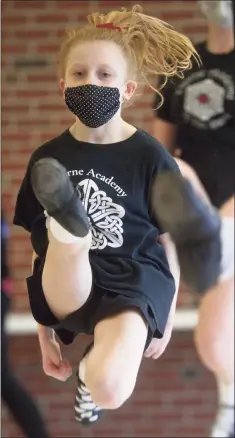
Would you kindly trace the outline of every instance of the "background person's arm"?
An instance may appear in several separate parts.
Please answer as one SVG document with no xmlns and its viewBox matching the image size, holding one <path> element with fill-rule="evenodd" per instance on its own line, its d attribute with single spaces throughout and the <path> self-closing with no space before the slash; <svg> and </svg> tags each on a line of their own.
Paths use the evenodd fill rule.
<svg viewBox="0 0 235 438">
<path fill-rule="evenodd" d="M 174 124 L 162 119 L 157 116 L 154 120 L 152 126 L 152 135 L 173 155 L 175 147 L 174 144 L 176 132 L 176 127 Z"/>
<path fill-rule="evenodd" d="M 172 79 L 169 79 L 167 83 L 164 88 L 160 91 L 162 95 L 164 100 L 162 105 L 158 108 L 160 101 L 159 97 L 156 93 L 153 104 L 153 109 L 155 113 L 155 117 L 152 124 L 151 133 L 169 152 L 173 155 L 175 147 L 175 140 L 177 127 L 172 113 L 172 101 L 174 93 L 175 86 Z"/>
</svg>

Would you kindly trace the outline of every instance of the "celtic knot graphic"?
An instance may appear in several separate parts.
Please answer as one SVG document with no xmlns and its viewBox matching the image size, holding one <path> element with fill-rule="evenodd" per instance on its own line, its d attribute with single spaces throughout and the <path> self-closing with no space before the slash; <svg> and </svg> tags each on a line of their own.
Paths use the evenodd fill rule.
<svg viewBox="0 0 235 438">
<path fill-rule="evenodd" d="M 82 201 L 90 221 L 92 233 L 92 243 L 91 250 L 97 249 L 101 250 L 108 246 L 115 248 L 121 247 L 123 243 L 123 223 L 121 219 L 125 216 L 125 211 L 123 207 L 114 203 L 110 197 L 103 191 L 99 190 L 97 184 L 91 179 L 82 180 L 77 186 L 77 190 L 82 191 Z"/>
</svg>

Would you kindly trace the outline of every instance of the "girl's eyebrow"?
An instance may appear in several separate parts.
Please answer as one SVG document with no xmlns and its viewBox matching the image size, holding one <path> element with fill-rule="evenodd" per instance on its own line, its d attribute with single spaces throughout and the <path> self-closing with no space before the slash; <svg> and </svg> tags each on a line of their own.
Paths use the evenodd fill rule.
<svg viewBox="0 0 235 438">
<path fill-rule="evenodd" d="M 75 62 L 69 66 L 70 69 L 83 68 L 86 66 L 83 63 Z M 110 64 L 100 64 L 96 66 L 97 69 L 101 69 L 101 68 L 110 70 L 110 71 L 114 72 L 114 70 L 111 66 Z"/>
<path fill-rule="evenodd" d="M 98 67 L 100 68 L 104 68 L 114 71 L 114 69 L 110 66 L 112 65 L 106 64 L 102 64 Z"/>
<path fill-rule="evenodd" d="M 70 68 L 80 68 L 85 66 L 83 64 L 78 62 L 74 62 L 73 65 L 71 62 Z"/>
</svg>

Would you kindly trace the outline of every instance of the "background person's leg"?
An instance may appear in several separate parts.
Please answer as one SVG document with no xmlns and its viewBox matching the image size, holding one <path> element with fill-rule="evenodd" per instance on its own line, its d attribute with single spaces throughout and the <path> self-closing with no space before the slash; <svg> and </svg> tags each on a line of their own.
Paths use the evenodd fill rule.
<svg viewBox="0 0 235 438">
<path fill-rule="evenodd" d="M 223 437 L 234 436 L 234 273 L 231 268 L 234 267 L 234 197 L 232 197 L 222 206 L 219 212 L 222 220 L 222 231 L 221 235 L 222 251 L 222 265 L 223 272 L 216 285 L 206 291 L 199 308 L 199 321 L 195 333 L 195 340 L 197 351 L 203 363 L 215 376 L 218 386 L 218 396 L 221 409 L 212 431 L 212 436 L 217 437 Z M 194 171 L 192 170 L 180 160 L 179 163 L 183 176 L 189 180 L 202 200 L 206 200 L 205 192 L 201 184 Z M 226 280 L 224 279 L 225 270 L 227 270 Z"/>
<path fill-rule="evenodd" d="M 214 373 L 217 381 L 220 410 L 212 431 L 212 437 L 234 436 L 234 274 L 230 267 L 234 267 L 234 246 L 232 251 L 224 253 L 227 271 L 227 275 L 222 274 L 218 284 L 209 290 L 202 299 L 199 310 L 199 320 L 195 335 L 195 340 L 198 353 L 204 365 Z M 220 212 L 222 220 L 229 218 L 234 219 L 234 198 L 232 198 L 222 206 Z M 229 243 L 234 242 L 234 222 L 230 228 L 231 230 Z M 226 257 L 233 258 L 232 259 L 226 261 Z"/>
<path fill-rule="evenodd" d="M 2 290 L 1 293 L 1 395 L 4 402 L 5 402 L 14 418 L 28 438 L 49 438 L 49 435 L 40 412 L 31 395 L 27 391 L 18 379 L 17 379 L 12 370 L 8 358 L 8 340 L 4 325 L 6 315 L 9 308 L 9 299 Z"/>
<path fill-rule="evenodd" d="M 167 226 L 172 238 L 176 245 L 178 257 L 183 278 L 192 291 L 199 292 L 203 296 L 199 310 L 199 322 L 195 334 L 196 347 L 202 361 L 208 369 L 213 372 L 219 387 L 219 404 L 221 408 L 211 435 L 217 437 L 227 437 L 234 433 L 234 296 L 234 196 L 218 212 L 213 208 L 195 172 L 181 160 L 177 160 L 183 178 L 168 172 L 158 177 L 154 188 L 155 202 L 158 207 L 159 219 L 165 227 Z"/>
<path fill-rule="evenodd" d="M 42 417 L 31 395 L 27 391 L 16 377 L 10 367 L 5 348 L 1 349 L 1 362 L 2 398 L 8 407 L 15 420 L 28 438 L 46 438 L 50 436 L 47 431 Z"/>
</svg>

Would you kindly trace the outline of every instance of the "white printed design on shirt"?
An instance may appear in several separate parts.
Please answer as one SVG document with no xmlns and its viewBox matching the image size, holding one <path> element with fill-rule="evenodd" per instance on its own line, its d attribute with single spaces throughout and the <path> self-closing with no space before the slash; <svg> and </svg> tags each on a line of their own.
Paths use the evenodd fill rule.
<svg viewBox="0 0 235 438">
<path fill-rule="evenodd" d="M 107 195 L 105 191 L 101 190 L 93 180 L 89 179 L 85 179 L 78 183 L 77 188 L 81 194 L 81 199 L 91 223 L 92 239 L 91 251 L 97 249 L 102 250 L 107 246 L 114 248 L 122 247 L 123 243 L 123 224 L 122 219 L 125 215 L 125 211 L 123 207 L 113 202 L 113 200 Z"/>
<path fill-rule="evenodd" d="M 183 105 L 184 115 L 184 119 L 198 128 L 205 129 L 217 129 L 225 125 L 232 116 L 225 111 L 225 100 L 229 101 L 234 101 L 234 85 L 231 77 L 227 74 L 217 69 L 207 71 L 203 70 L 192 74 L 179 85 L 176 95 L 184 95 L 184 101 Z"/>
</svg>

